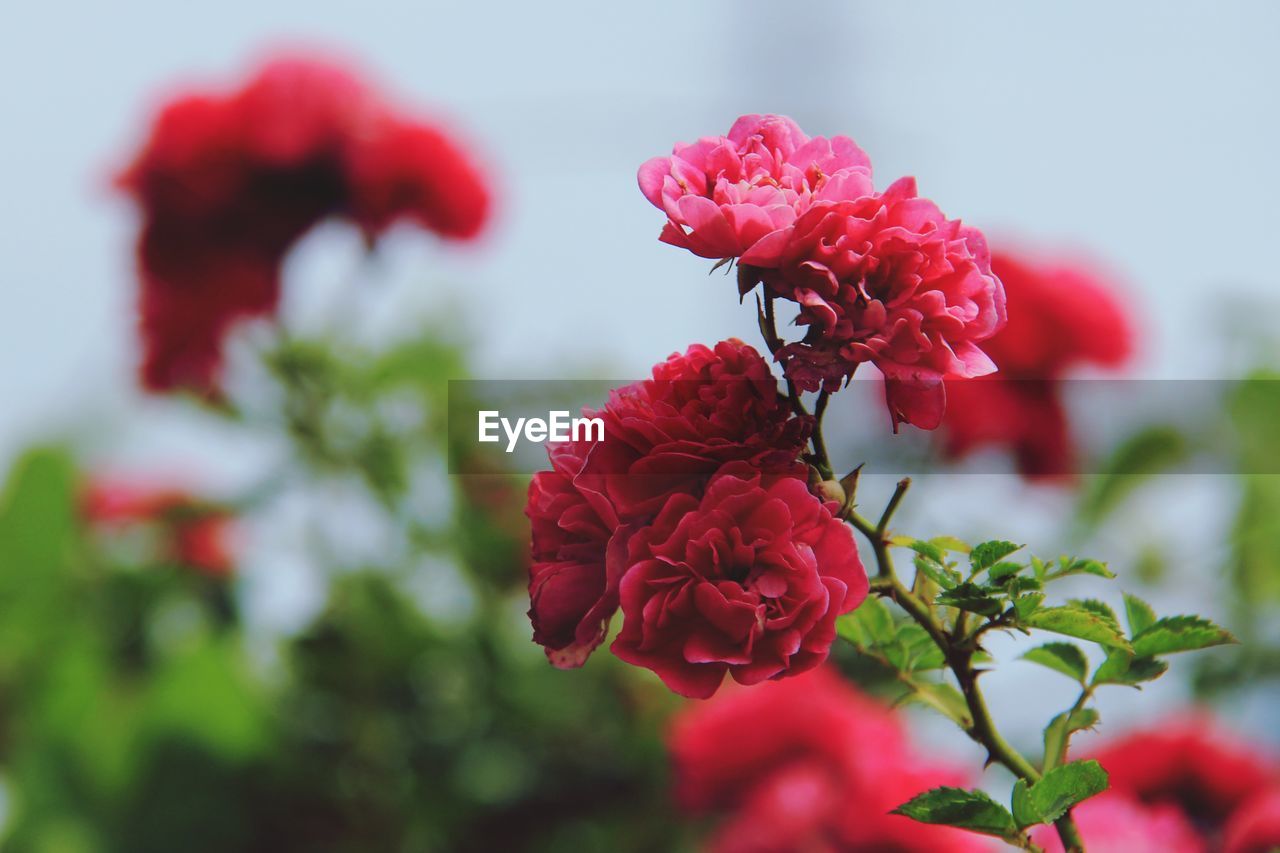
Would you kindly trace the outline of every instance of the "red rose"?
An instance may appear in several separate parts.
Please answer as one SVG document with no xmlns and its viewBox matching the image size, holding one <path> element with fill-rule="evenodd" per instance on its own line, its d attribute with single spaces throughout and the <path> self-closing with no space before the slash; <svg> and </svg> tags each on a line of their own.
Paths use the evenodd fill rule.
<svg viewBox="0 0 1280 853">
<path fill-rule="evenodd" d="M 678 803 L 688 814 L 720 816 L 708 848 L 719 853 L 787 853 L 798 850 L 833 851 L 895 850 L 944 853 L 985 849 L 979 837 L 959 830 L 921 824 L 888 812 L 916 795 L 939 785 L 964 785 L 965 775 L 951 768 L 921 761 L 914 753 L 898 718 L 887 708 L 856 690 L 824 667 L 796 678 L 768 683 L 750 690 L 728 689 L 708 702 L 691 705 L 675 719 L 669 740 Z"/>
<path fill-rule="evenodd" d="M 809 435 L 810 421 L 795 417 L 778 392 L 778 384 L 768 365 L 755 349 L 739 340 L 730 338 L 711 349 L 698 344 L 654 367 L 652 378 L 614 391 L 599 415 L 605 421 L 604 441 L 590 451 L 580 480 L 607 495 L 624 521 L 654 516 L 672 493 L 698 494 L 708 477 L 726 462 L 744 460 L 765 471 L 793 471 Z"/>
<path fill-rule="evenodd" d="M 1107 791 L 1086 801 L 1073 809 L 1072 814 L 1089 853 L 1204 853 L 1206 846 L 1189 821 L 1176 807 L 1167 804 L 1145 805 L 1121 793 Z M 1031 839 L 1047 853 L 1061 853 L 1063 846 L 1053 825 L 1038 825 L 1031 830 Z"/>
<path fill-rule="evenodd" d="M 1222 850 L 1226 853 L 1271 853 L 1280 847 L 1280 786 L 1253 796 L 1232 815 L 1224 830 Z"/>
<path fill-rule="evenodd" d="M 1036 265 L 1008 254 L 994 253 L 991 266 L 1004 285 L 1008 302 L 1008 324 L 982 346 L 1000 370 L 996 377 L 972 381 L 948 381 L 946 391 L 949 402 L 942 448 L 948 457 L 958 458 L 981 446 L 1006 447 L 1014 453 L 1019 472 L 1031 478 L 1061 477 L 1074 469 L 1074 452 L 1060 396 L 1060 378 L 1075 366 L 1086 364 L 1114 367 L 1124 362 L 1131 352 L 1132 333 L 1124 313 L 1105 281 L 1074 265 Z"/>
<path fill-rule="evenodd" d="M 1237 739 L 1222 731 L 1214 719 L 1200 714 L 1192 714 L 1163 723 L 1156 729 L 1133 733 L 1099 749 L 1093 755 L 1109 773 L 1110 789 L 1128 794 L 1146 803 L 1173 803 L 1192 819 L 1216 827 L 1250 796 L 1280 781 L 1280 761 L 1253 744 Z"/>
<path fill-rule="evenodd" d="M 980 231 L 946 218 L 932 202 L 917 197 L 914 179 L 904 177 L 880 194 L 869 194 L 855 200 L 814 203 L 796 222 L 777 268 L 758 271 L 772 293 L 800 305 L 798 323 L 809 327 L 804 339 L 779 351 L 787 373 L 803 390 L 836 389 L 864 362 L 874 363 L 886 377 L 886 395 L 895 428 L 900 421 L 930 429 L 938 426 L 945 403 L 943 378 L 983 376 L 996 368 L 978 344 L 993 335 L 1005 321 L 1004 291 L 992 272 L 986 243 Z M 752 264 L 750 253 L 741 260 Z"/>
<path fill-rule="evenodd" d="M 532 557 L 530 572 L 530 617 L 534 630 L 534 641 L 543 646 L 550 661 L 558 667 L 579 667 L 603 639 L 610 619 L 617 608 L 617 577 L 610 578 L 606 564 L 607 545 L 619 525 L 612 508 L 600 495 L 582 489 L 573 482 L 582 466 L 581 448 L 571 445 L 552 445 L 551 458 L 553 470 L 536 473 L 531 483 L 526 512 L 531 521 Z"/>
<path fill-rule="evenodd" d="M 610 648 L 622 660 L 652 669 L 674 692 L 703 699 L 714 694 L 727 672 L 743 685 L 800 673 L 825 661 L 835 636 L 835 618 L 855 608 L 868 594 L 868 581 L 855 546 L 851 528 L 833 515 L 834 504 L 826 505 L 811 493 L 803 479 L 762 475 L 746 463 L 733 463 L 713 478 L 702 496 L 679 494 L 670 498 L 652 524 L 630 536 L 618 593 L 625 624 Z"/>
<path fill-rule="evenodd" d="M 461 150 L 438 130 L 397 116 L 378 95 L 346 71 L 318 61 L 285 58 L 268 64 L 238 92 L 184 94 L 160 110 L 143 149 L 119 179 L 119 186 L 135 198 L 145 214 L 137 253 L 142 281 L 143 382 L 151 391 L 187 387 L 210 395 L 217 392 L 221 339 L 239 318 L 272 314 L 278 300 L 280 268 L 288 249 L 315 224 L 332 215 L 356 222 L 372 240 L 395 220 L 410 219 L 447 237 L 468 237 L 477 232 L 487 215 L 487 193 L 480 175 Z"/>
<path fill-rule="evenodd" d="M 231 573 L 234 565 L 231 546 L 232 515 L 226 508 L 201 499 L 181 489 L 97 478 L 87 484 L 81 497 L 81 511 L 86 521 L 97 527 L 113 530 L 141 525 L 156 529 L 158 546 L 155 558 L 188 566 L 210 576 L 221 577 Z"/>
</svg>

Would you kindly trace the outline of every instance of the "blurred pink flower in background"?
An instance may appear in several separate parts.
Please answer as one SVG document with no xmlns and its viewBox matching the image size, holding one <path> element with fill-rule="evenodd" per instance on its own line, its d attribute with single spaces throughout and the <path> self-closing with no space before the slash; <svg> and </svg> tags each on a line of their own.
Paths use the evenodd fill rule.
<svg viewBox="0 0 1280 853">
<path fill-rule="evenodd" d="M 1219 721 L 1205 712 L 1194 712 L 1166 720 L 1148 729 L 1133 732 L 1103 745 L 1088 756 L 1097 759 L 1108 773 L 1110 789 L 1127 794 L 1144 803 L 1172 803 L 1201 827 L 1218 827 L 1250 797 L 1280 782 L 1280 759 L 1265 748 L 1227 732 Z"/>
<path fill-rule="evenodd" d="M 747 689 L 729 688 L 708 702 L 689 705 L 674 721 L 669 739 L 678 805 L 692 816 L 714 815 L 718 818 L 707 848 L 718 853 L 790 853 L 794 851 L 887 851 L 941 853 L 990 849 L 988 840 L 964 831 L 919 823 L 889 812 L 923 791 L 941 785 L 961 785 L 967 781 L 963 772 L 942 762 L 922 759 L 910 744 L 902 722 L 891 710 L 840 679 L 835 673 L 823 667 L 802 676 Z"/>
<path fill-rule="evenodd" d="M 1089 853 L 1202 853 L 1207 850 L 1206 844 L 1180 810 L 1172 805 L 1145 805 L 1123 794 L 1105 791 L 1076 807 L 1071 811 Z M 1041 825 L 1031 829 L 1031 839 L 1047 853 L 1061 853 L 1063 846 L 1053 825 Z"/>
<path fill-rule="evenodd" d="M 1226 853 L 1271 853 L 1280 847 L 1280 785 L 1252 797 L 1233 814 L 1224 830 L 1222 850 Z"/>
</svg>

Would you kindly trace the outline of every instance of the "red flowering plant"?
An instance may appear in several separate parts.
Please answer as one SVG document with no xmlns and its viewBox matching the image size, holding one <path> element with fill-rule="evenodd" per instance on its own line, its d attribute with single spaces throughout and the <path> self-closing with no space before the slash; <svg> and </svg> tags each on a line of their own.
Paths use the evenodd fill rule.
<svg viewBox="0 0 1280 853">
<path fill-rule="evenodd" d="M 150 556 L 154 560 L 190 568 L 209 577 L 224 578 L 234 570 L 233 541 L 234 515 L 228 507 L 199 497 L 181 488 L 146 484 L 135 480 L 98 477 L 90 480 L 83 489 L 81 507 L 83 518 L 93 528 L 107 533 L 149 532 Z"/>
<path fill-rule="evenodd" d="M 156 114 L 148 139 L 116 183 L 138 203 L 144 217 L 136 249 L 141 281 L 140 313 L 143 344 L 142 383 L 151 391 L 191 390 L 212 397 L 220 393 L 221 343 L 234 322 L 272 314 L 278 305 L 282 264 L 289 249 L 317 223 L 334 216 L 356 224 L 370 243 L 397 221 L 410 222 L 451 240 L 474 238 L 488 219 L 489 195 L 485 179 L 472 158 L 445 130 L 401 112 L 377 91 L 341 67 L 310 58 L 278 58 L 265 65 L 241 87 L 228 91 L 192 91 L 171 99 Z"/>
<path fill-rule="evenodd" d="M 549 444 L 552 470 L 535 475 L 527 507 L 533 530 L 530 594 L 534 637 L 557 667 L 579 667 L 608 636 L 613 616 L 623 616 L 610 648 L 622 660 L 651 669 L 673 690 L 688 697 L 713 698 L 728 675 L 740 685 L 676 735 L 677 766 L 686 774 L 725 772 L 721 782 L 681 782 L 691 808 L 735 812 L 713 845 L 728 850 L 816 849 L 911 849 L 904 818 L 991 835 L 1029 850 L 1047 823 L 1065 850 L 1085 849 L 1072 809 L 1107 788 L 1107 773 L 1097 761 L 1066 759 L 1072 733 L 1098 723 L 1093 696 L 1102 685 L 1139 685 L 1164 673 L 1168 654 L 1232 642 L 1231 634 L 1195 615 L 1158 619 L 1145 602 L 1126 596 L 1127 628 L 1107 605 L 1089 598 L 1050 604 L 1047 587 L 1069 576 L 1115 577 L 1105 564 L 1092 559 L 1018 557 L 1024 546 L 998 539 L 971 545 L 951 537 L 913 538 L 890 528 L 911 481 L 903 479 L 878 517 L 864 516 L 857 493 L 859 467 L 839 478 L 822 435 L 829 401 L 866 361 L 883 373 L 891 424 L 933 429 L 943 422 L 950 382 L 992 374 L 1001 366 L 999 336 L 1028 335 L 1057 367 L 1079 355 L 1080 346 L 1044 341 L 1034 322 L 1006 312 L 1006 294 L 981 231 L 946 217 L 907 177 L 876 191 L 866 155 L 849 138 L 810 138 L 784 116 L 744 116 L 725 137 L 706 137 L 646 163 L 638 174 L 642 192 L 667 218 L 661 240 L 737 268 L 741 296 L 758 288 L 759 331 L 783 382 L 756 351 L 738 340 L 694 347 L 656 367 L 652 379 L 617 390 L 598 413 L 604 437 Z M 893 671 L 906 699 L 923 702 L 949 717 L 1017 780 L 1007 807 L 984 792 L 922 777 L 897 785 L 906 770 L 884 768 L 872 740 L 901 743 L 897 736 L 849 733 L 875 729 L 884 713 L 843 692 L 832 674 L 801 676 L 823 664 L 838 636 Z M 1096 661 L 1069 639 L 1044 643 L 1023 656 L 1075 680 L 1079 700 L 1048 723 L 1042 759 L 1029 759 L 1000 735 L 978 679 L 991 662 L 984 645 L 992 633 L 1046 631 L 1098 646 Z M 775 322 L 777 301 L 793 303 L 802 337 L 785 341 Z M 1093 301 L 1084 291 L 1043 311 L 1074 310 L 1093 321 Z M 857 790 L 873 804 L 864 821 L 844 816 Z M 916 572 L 908 581 L 894 567 L 895 552 L 909 552 Z M 1103 826 L 1116 807 L 1103 804 L 1085 813 Z M 864 571 L 855 533 L 866 541 L 875 571 Z M 730 744 L 719 757 L 698 757 L 705 744 Z"/>
</svg>

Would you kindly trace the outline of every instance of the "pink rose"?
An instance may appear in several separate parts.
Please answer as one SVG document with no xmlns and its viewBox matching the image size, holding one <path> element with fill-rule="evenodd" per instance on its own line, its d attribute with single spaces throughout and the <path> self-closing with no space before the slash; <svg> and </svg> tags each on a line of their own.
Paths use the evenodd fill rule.
<svg viewBox="0 0 1280 853">
<path fill-rule="evenodd" d="M 992 273 L 986 241 L 978 230 L 946 218 L 931 201 L 917 197 L 914 179 L 904 177 L 881 194 L 870 194 L 852 201 L 814 203 L 796 222 L 777 269 L 760 272 L 771 293 L 795 301 L 800 307 L 799 323 L 809 328 L 805 338 L 779 352 L 787 373 L 803 390 L 837 389 L 863 361 L 875 364 L 886 377 L 886 394 L 895 427 L 904 421 L 929 430 L 938 425 L 946 401 L 942 379 L 983 376 L 996 368 L 977 344 L 993 335 L 1005 323 L 1005 298 L 1000 282 Z M 753 263 L 749 253 L 742 263 Z"/>
<path fill-rule="evenodd" d="M 708 848 L 715 853 L 790 853 L 797 850 L 833 851 L 892 850 L 904 853 L 956 853 L 989 849 L 981 837 L 959 830 L 922 824 L 889 812 L 918 794 L 940 785 L 963 785 L 968 781 L 958 769 L 922 760 L 912 748 L 900 719 L 882 704 L 866 696 L 824 667 L 794 678 L 746 689 L 727 688 L 708 702 L 691 704 L 675 719 L 669 739 L 678 805 L 690 815 L 718 817 Z"/>
<path fill-rule="evenodd" d="M 871 166 L 866 155 L 851 139 L 841 136 L 808 138 L 789 117 L 770 115 L 746 115 L 736 120 L 727 137 L 705 137 L 694 143 L 676 145 L 671 156 L 653 158 L 640 167 L 638 181 L 644 196 L 669 217 L 659 239 L 707 258 L 730 258 L 754 252 L 754 264 L 763 265 L 785 245 L 786 231 L 813 200 L 859 197 L 870 191 Z"/>
<path fill-rule="evenodd" d="M 833 514 L 834 504 L 824 505 L 799 478 L 764 476 L 744 462 L 727 465 L 709 484 L 703 496 L 680 494 L 670 497 L 653 523 L 630 537 L 619 593 L 625 624 L 610 648 L 622 660 L 652 669 L 675 693 L 704 699 L 715 693 L 726 673 L 745 685 L 809 670 L 825 660 L 835 637 L 835 617 L 854 609 L 868 594 L 868 582 L 849 527 Z"/>
</svg>

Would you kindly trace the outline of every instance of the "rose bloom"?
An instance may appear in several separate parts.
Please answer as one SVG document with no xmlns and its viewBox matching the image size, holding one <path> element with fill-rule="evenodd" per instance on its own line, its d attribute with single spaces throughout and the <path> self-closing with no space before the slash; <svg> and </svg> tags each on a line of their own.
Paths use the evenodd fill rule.
<svg viewBox="0 0 1280 853">
<path fill-rule="evenodd" d="M 607 495 L 623 519 L 651 518 L 673 493 L 696 494 L 711 474 L 728 461 L 748 461 L 763 470 L 792 472 L 809 436 L 810 420 L 795 417 L 778 390 L 778 384 L 768 365 L 755 349 L 737 339 L 725 340 L 712 349 L 694 344 L 683 354 L 675 354 L 654 368 L 651 379 L 614 390 L 604 408 L 595 414 L 604 419 L 604 440 L 588 454 L 580 480 Z"/>
<path fill-rule="evenodd" d="M 788 376 L 803 390 L 838 389 L 863 362 L 873 363 L 885 376 L 886 396 L 894 427 L 903 421 L 928 430 L 938 426 L 945 406 L 944 379 L 983 376 L 996 368 L 978 344 L 991 337 L 1005 322 L 1005 293 L 992 271 L 986 241 L 978 230 L 946 218 L 933 202 L 917 197 L 914 179 L 904 177 L 881 194 L 868 194 L 854 200 L 816 203 L 797 219 L 777 268 L 760 272 L 770 292 L 799 304 L 798 323 L 808 327 L 803 341 L 785 346 L 779 354 Z M 752 265 L 756 260 L 749 252 L 741 262 Z"/>
<path fill-rule="evenodd" d="M 110 530 L 147 526 L 158 532 L 158 559 L 186 565 L 212 577 L 225 577 L 233 571 L 234 563 L 231 546 L 232 517 L 229 511 L 178 488 L 145 485 L 135 482 L 95 478 L 87 484 L 81 497 L 81 514 L 91 525 Z"/>
<path fill-rule="evenodd" d="M 1169 804 L 1145 805 L 1123 794 L 1108 791 L 1089 799 L 1072 810 L 1072 814 L 1089 853 L 1202 853 L 1208 848 L 1179 808 Z M 1061 853 L 1063 846 L 1053 825 L 1039 825 L 1031 830 L 1031 839 L 1047 853 Z"/>
<path fill-rule="evenodd" d="M 726 137 L 705 137 L 692 144 L 677 144 L 670 157 L 655 157 L 641 166 L 637 179 L 644 196 L 669 217 L 659 239 L 705 258 L 731 258 L 754 252 L 757 263 L 774 256 L 785 243 L 786 230 L 813 200 L 846 198 L 851 192 L 859 194 L 870 184 L 871 165 L 866 155 L 852 140 L 842 136 L 809 138 L 790 118 L 774 115 L 748 115 L 738 118 Z"/>
<path fill-rule="evenodd" d="M 270 62 L 240 89 L 228 92 L 192 92 L 174 97 L 158 112 L 142 149 L 117 180 L 120 187 L 137 201 L 144 215 L 137 250 L 141 281 L 142 381 L 147 388 L 158 392 L 184 387 L 209 395 L 217 395 L 222 339 L 236 320 L 272 314 L 279 299 L 281 264 L 290 247 L 318 222 L 335 215 L 355 223 L 371 241 L 395 221 L 410 221 L 448 238 L 465 239 L 476 235 L 487 218 L 488 194 L 481 175 L 466 153 L 439 128 L 399 115 L 381 96 L 345 70 L 317 60 L 288 58 Z"/>
<path fill-rule="evenodd" d="M 584 414 L 605 420 L 605 439 L 548 445 L 553 470 L 537 473 L 531 483 L 526 511 L 531 523 L 530 616 L 536 642 L 544 646 L 551 663 L 563 667 L 580 666 L 604 637 L 610 619 L 618 607 L 617 587 L 625 564 L 627 539 L 651 520 L 673 494 L 700 496 L 710 478 L 725 462 L 744 461 L 759 469 L 803 475 L 804 467 L 796 462 L 808 436 L 808 421 L 794 417 L 778 393 L 777 382 L 759 353 L 739 340 L 727 340 L 711 349 L 698 344 L 656 366 L 650 379 L 614 391 L 603 410 Z"/>
<path fill-rule="evenodd" d="M 889 812 L 918 794 L 940 785 L 965 785 L 965 773 L 941 763 L 923 760 L 914 752 L 898 717 L 883 705 L 861 693 L 824 667 L 799 677 L 746 689 L 727 689 L 708 702 L 689 705 L 674 721 L 669 739 L 678 805 L 692 816 L 712 815 L 718 818 L 707 848 L 716 853 L 789 853 L 793 851 L 943 853 L 989 849 L 988 842 L 966 831 L 922 824 Z"/>
<path fill-rule="evenodd" d="M 1224 853 L 1270 853 L 1280 847 L 1280 787 L 1276 787 L 1252 797 L 1233 814 L 1225 828 L 1222 847 Z"/>
<path fill-rule="evenodd" d="M 1280 761 L 1256 745 L 1239 739 L 1223 731 L 1218 723 L 1207 715 L 1197 713 L 1171 719 L 1150 730 L 1135 732 L 1105 745 L 1090 756 L 1097 759 L 1108 772 L 1110 788 L 1147 803 L 1168 803 L 1176 806 L 1200 826 L 1211 828 L 1219 826 L 1232 812 L 1253 795 L 1280 781 Z"/>
<path fill-rule="evenodd" d="M 851 528 L 836 516 L 837 506 L 814 497 L 803 478 L 762 474 L 745 463 L 731 463 L 715 476 L 702 496 L 679 494 L 670 498 L 654 521 L 629 538 L 618 592 L 625 623 L 610 648 L 623 661 L 652 669 L 673 692 L 702 699 L 715 693 L 727 672 L 739 683 L 750 684 L 803 672 L 825 661 L 836 635 L 835 618 L 856 608 L 868 594 L 868 580 L 856 550 Z"/>
<path fill-rule="evenodd" d="M 1074 450 L 1061 397 L 1061 378 L 1072 369 L 1086 364 L 1115 368 L 1121 365 L 1131 354 L 1133 334 L 1126 316 L 1107 280 L 1078 265 L 1039 263 L 1011 254 L 996 252 L 992 258 L 992 269 L 1004 285 L 1007 299 L 1008 324 L 982 346 L 1000 370 L 996 376 L 975 381 L 951 380 L 945 386 L 949 402 L 942 443 L 944 455 L 957 459 L 982 446 L 1007 447 L 1013 454 L 1019 471 L 1028 478 L 1043 479 L 1067 476 L 1074 470 Z"/>
<path fill-rule="evenodd" d="M 609 543 L 619 525 L 613 508 L 602 495 L 574 484 L 583 462 L 581 454 L 586 448 L 571 444 L 549 445 L 553 470 L 535 473 L 530 486 L 526 513 L 531 521 L 530 610 L 534 641 L 543 646 L 550 661 L 560 668 L 579 667 L 604 638 L 609 621 L 617 609 L 618 559 L 613 560 L 615 570 L 611 577 L 605 562 Z M 625 536 L 618 539 L 619 547 L 625 542 Z"/>
</svg>

